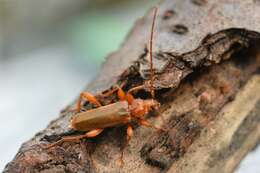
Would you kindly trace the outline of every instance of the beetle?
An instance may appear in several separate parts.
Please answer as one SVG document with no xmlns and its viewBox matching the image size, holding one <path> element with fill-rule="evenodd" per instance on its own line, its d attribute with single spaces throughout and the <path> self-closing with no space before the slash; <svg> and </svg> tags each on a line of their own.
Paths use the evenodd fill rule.
<svg viewBox="0 0 260 173">
<path fill-rule="evenodd" d="M 127 124 L 127 140 L 126 145 L 128 144 L 133 134 L 133 129 L 131 125 L 131 121 L 135 121 L 144 126 L 154 128 L 158 130 L 164 130 L 152 124 L 149 121 L 145 120 L 145 116 L 152 110 L 156 110 L 160 107 L 160 103 L 154 99 L 153 74 L 152 50 L 154 26 L 158 8 L 155 6 L 151 31 L 150 44 L 150 66 L 151 76 L 150 85 L 151 99 L 147 99 L 133 98 L 135 97 L 131 94 L 136 91 L 144 88 L 144 85 L 139 86 L 131 89 L 126 93 L 122 90 L 122 86 L 116 86 L 116 89 L 106 95 L 111 94 L 116 91 L 119 99 L 119 101 L 114 103 L 103 106 L 96 97 L 88 92 L 84 92 L 80 94 L 80 97 L 77 103 L 77 114 L 72 118 L 71 122 L 71 126 L 74 130 L 86 132 L 85 134 L 76 136 L 67 136 L 63 137 L 58 141 L 51 144 L 47 145 L 47 149 L 53 147 L 67 141 L 72 141 L 79 140 L 83 138 L 91 138 L 95 137 L 101 133 L 103 129 L 109 127 L 113 127 L 119 125 Z M 86 112 L 80 112 L 82 105 L 83 98 L 87 100 L 91 103 L 97 106 L 97 108 L 85 111 Z M 123 158 L 123 151 L 122 156 Z"/>
</svg>

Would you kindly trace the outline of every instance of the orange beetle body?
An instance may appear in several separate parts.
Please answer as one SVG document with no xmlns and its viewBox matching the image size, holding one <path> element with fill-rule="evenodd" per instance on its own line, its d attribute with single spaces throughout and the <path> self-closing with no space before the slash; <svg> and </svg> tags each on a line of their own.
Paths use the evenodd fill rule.
<svg viewBox="0 0 260 173">
<path fill-rule="evenodd" d="M 145 84 L 137 87 L 132 88 L 126 93 L 120 88 L 122 87 L 117 87 L 118 95 L 120 101 L 107 105 L 103 106 L 91 93 L 85 92 L 81 93 L 80 97 L 77 103 L 77 109 L 78 113 L 72 118 L 71 123 L 72 128 L 78 131 L 86 131 L 86 133 L 82 135 L 72 136 L 67 136 L 63 137 L 56 142 L 48 145 L 47 149 L 67 141 L 76 141 L 83 138 L 90 138 L 95 137 L 101 133 L 104 128 L 127 124 L 127 144 L 128 144 L 133 134 L 133 129 L 131 123 L 132 121 L 136 121 L 141 125 L 154 128 L 158 130 L 162 130 L 162 129 L 151 124 L 149 121 L 145 120 L 145 116 L 153 109 L 158 109 L 160 105 L 156 100 L 152 99 L 135 99 L 130 93 L 137 90 L 145 88 Z M 155 20 L 157 13 L 157 8 L 155 8 L 153 19 L 151 34 L 150 43 L 150 48 L 149 52 L 150 56 L 150 64 L 151 80 L 149 83 L 151 87 L 151 94 L 152 98 L 154 97 L 153 76 L 154 76 L 152 58 L 152 47 L 153 33 Z M 97 108 L 81 112 L 82 103 L 83 99 L 90 101 L 88 102 L 97 106 Z M 109 92 L 106 94 L 108 95 L 112 94 L 115 91 L 113 90 Z M 123 151 L 120 159 L 123 161 Z"/>
<path fill-rule="evenodd" d="M 101 129 L 129 123 L 133 120 L 137 118 L 138 119 L 143 118 L 152 108 L 156 109 L 159 107 L 159 103 L 156 101 L 152 99 L 146 100 L 138 99 L 134 99 L 131 105 L 126 101 L 121 101 L 94 109 L 88 110 L 88 111 L 76 114 L 72 119 L 71 124 L 72 128 L 79 131 L 88 131 L 96 129 Z"/>
</svg>

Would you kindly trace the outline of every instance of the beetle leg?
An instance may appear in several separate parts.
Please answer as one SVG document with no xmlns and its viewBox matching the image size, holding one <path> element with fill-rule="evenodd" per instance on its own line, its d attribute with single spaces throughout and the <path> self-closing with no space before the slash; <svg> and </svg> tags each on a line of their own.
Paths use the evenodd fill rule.
<svg viewBox="0 0 260 173">
<path fill-rule="evenodd" d="M 127 92 L 131 93 L 135 92 L 139 90 L 146 90 L 147 87 L 144 83 L 143 85 L 137 86 L 133 88 L 132 88 Z M 155 92 L 154 94 L 154 89 L 152 85 L 150 85 L 149 81 L 147 82 L 151 87 L 149 90 L 151 94 L 152 98 L 154 98 Z"/>
<path fill-rule="evenodd" d="M 132 136 L 133 136 L 133 129 L 131 125 L 128 125 L 127 130 L 127 140 L 122 150 L 120 159 L 121 165 L 122 167 L 124 164 L 124 160 L 123 160 L 125 148 L 126 148 L 130 141 Z"/>
<path fill-rule="evenodd" d="M 124 101 L 125 100 L 131 105 L 134 99 L 133 94 L 132 96 L 129 92 L 125 93 L 122 89 L 122 88 L 118 86 L 118 96 L 121 101 Z"/>
<path fill-rule="evenodd" d="M 122 82 L 119 87 L 117 84 L 114 88 L 109 91 L 106 92 L 102 94 L 99 94 L 103 97 L 107 97 L 111 95 L 115 92 L 118 91 L 119 88 L 123 88 L 125 86 L 126 82 Z"/>
<path fill-rule="evenodd" d="M 104 129 L 94 129 L 96 130 L 92 130 L 82 135 L 74 136 L 70 136 L 62 137 L 62 139 L 58 140 L 58 141 L 48 145 L 44 148 L 47 148 L 48 149 L 61 144 L 64 142 L 68 142 L 77 141 L 84 138 L 90 138 L 95 137 L 100 134 L 103 130 Z"/>
<path fill-rule="evenodd" d="M 132 88 L 127 92 L 132 93 L 134 92 L 145 88 L 145 86 L 143 85 L 139 85 L 141 86 L 137 86 L 133 88 Z"/>
<path fill-rule="evenodd" d="M 119 89 L 117 87 L 112 89 L 111 90 L 104 93 L 99 94 L 103 97 L 107 97 L 111 95 Z"/>
<path fill-rule="evenodd" d="M 118 94 L 119 99 L 122 101 L 126 100 L 126 95 L 124 91 L 123 91 L 121 87 L 117 86 L 118 90 L 117 94 Z"/>
<path fill-rule="evenodd" d="M 130 104 L 133 102 L 134 98 L 129 92 L 125 93 L 121 88 L 122 87 L 118 87 L 118 96 L 121 101 L 124 101 L 125 100 Z"/>
<path fill-rule="evenodd" d="M 158 127 L 154 125 L 148 121 L 143 119 L 139 119 L 137 120 L 139 124 L 147 127 L 153 128 L 159 131 L 167 131 L 165 129 Z"/>
<path fill-rule="evenodd" d="M 91 94 L 87 92 L 82 92 L 80 95 L 80 97 L 77 103 L 77 111 L 80 112 L 81 106 L 81 105 L 83 98 L 89 101 L 89 102 L 94 104 L 99 107 L 102 106 L 100 102 Z"/>
<path fill-rule="evenodd" d="M 128 92 L 126 95 L 126 99 L 129 104 L 131 105 L 132 104 L 134 100 L 134 96 Z"/>
</svg>

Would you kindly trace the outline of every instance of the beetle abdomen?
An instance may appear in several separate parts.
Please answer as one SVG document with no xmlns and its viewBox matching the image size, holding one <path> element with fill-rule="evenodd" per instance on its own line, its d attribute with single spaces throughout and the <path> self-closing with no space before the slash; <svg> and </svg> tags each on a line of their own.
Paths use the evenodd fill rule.
<svg viewBox="0 0 260 173">
<path fill-rule="evenodd" d="M 76 130 L 83 131 L 94 130 L 92 129 L 111 127 L 129 122 L 131 118 L 129 110 L 129 106 L 127 102 L 125 101 L 120 101 L 115 103 L 104 106 L 84 112 L 77 114 L 73 118 L 71 123 L 72 127 Z"/>
</svg>

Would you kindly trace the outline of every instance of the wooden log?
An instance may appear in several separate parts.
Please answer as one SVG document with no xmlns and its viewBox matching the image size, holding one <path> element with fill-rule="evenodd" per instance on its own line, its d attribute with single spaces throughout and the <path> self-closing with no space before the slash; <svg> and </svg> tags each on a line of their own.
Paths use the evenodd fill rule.
<svg viewBox="0 0 260 173">
<path fill-rule="evenodd" d="M 239 93 L 237 95 L 235 100 L 225 106 L 219 113 L 219 117 L 201 132 L 200 136 L 192 145 L 184 156 L 172 165 L 168 172 L 182 173 L 191 172 L 197 173 L 209 172 L 213 173 L 222 172 L 233 172 L 245 154 L 255 147 L 259 143 L 260 137 L 260 95 L 255 93 L 259 93 L 260 85 L 260 74 L 252 77 Z"/>
<path fill-rule="evenodd" d="M 69 125 L 72 114 L 68 110 L 73 104 L 62 111 L 60 117 L 52 122 L 47 128 L 28 141 L 24 143 L 15 157 L 6 167 L 4 172 L 55 172 L 177 172 L 212 172 L 220 170 L 227 173 L 232 172 L 241 159 L 259 140 L 259 95 L 257 91 L 259 87 L 259 77 L 253 77 L 259 70 L 260 63 L 259 42 L 260 25 L 258 21 L 260 17 L 260 6 L 257 1 L 248 1 L 238 0 L 235 4 L 232 0 L 220 1 L 177 0 L 173 1 L 167 0 L 160 3 L 157 27 L 155 51 L 156 85 L 156 99 L 162 104 L 159 112 L 165 121 L 149 116 L 149 121 L 168 130 L 159 134 L 155 130 L 134 125 L 134 135 L 126 151 L 124 159 L 125 163 L 124 167 L 120 167 L 118 160 L 125 142 L 125 127 L 108 128 L 100 135 L 93 139 L 89 139 L 78 142 L 65 143 L 49 150 L 43 149 L 42 145 L 55 141 L 63 134 L 70 131 Z M 127 90 L 134 86 L 145 83 L 150 80 L 145 74 L 148 62 L 144 58 L 147 53 L 145 46 L 148 40 L 152 15 L 150 11 L 147 15 L 138 21 L 120 49 L 109 56 L 97 78 L 86 89 L 96 94 L 109 89 L 115 84 L 125 82 L 126 84 L 123 89 Z M 118 97 L 114 94 L 108 98 L 99 98 L 103 105 L 116 101 Z M 146 91 L 140 91 L 134 96 L 143 98 L 150 97 Z M 85 103 L 85 109 L 91 109 L 92 105 Z M 242 104 L 243 100 L 247 104 Z"/>
</svg>

